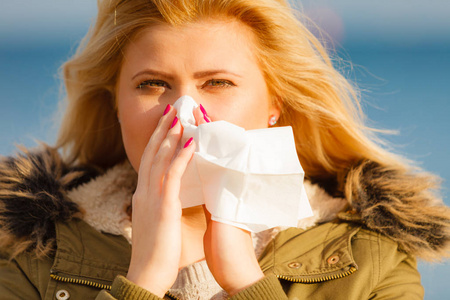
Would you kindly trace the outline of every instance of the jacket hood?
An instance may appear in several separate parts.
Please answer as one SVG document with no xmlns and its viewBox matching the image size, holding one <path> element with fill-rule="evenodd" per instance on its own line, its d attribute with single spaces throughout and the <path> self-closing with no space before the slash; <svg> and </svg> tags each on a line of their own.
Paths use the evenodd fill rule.
<svg viewBox="0 0 450 300">
<path fill-rule="evenodd" d="M 407 171 L 380 165 L 370 161 L 363 161 L 349 171 L 346 180 L 346 197 L 353 210 L 340 215 L 341 219 L 359 221 L 367 228 L 387 236 L 399 244 L 399 249 L 403 251 L 426 260 L 438 260 L 449 256 L 450 232 L 450 209 L 443 204 L 442 200 L 432 193 L 432 188 L 428 174 L 415 174 Z M 422 185 L 415 193 L 415 185 Z M 418 177 L 424 179 L 420 182 L 416 181 Z M 408 192 L 399 192 L 404 189 Z"/>
<path fill-rule="evenodd" d="M 38 257 L 51 255 L 55 247 L 55 223 L 68 221 L 75 217 L 81 218 L 83 214 L 82 209 L 72 198 L 76 193 L 76 188 L 100 175 L 100 170 L 86 166 L 72 166 L 65 163 L 55 149 L 44 145 L 43 149 L 32 151 L 24 151 L 15 157 L 5 157 L 0 162 L 0 254 L 12 258 L 24 251 L 33 251 Z M 351 209 L 338 215 L 341 220 L 357 223 L 371 230 L 384 234 L 398 243 L 400 250 L 421 258 L 436 259 L 448 255 L 449 233 L 449 210 L 445 205 L 435 203 L 424 196 L 418 204 L 410 201 L 411 195 L 392 195 L 393 191 L 382 182 L 380 178 L 393 175 L 387 170 L 374 163 L 365 161 L 350 170 L 347 180 L 351 182 L 351 189 L 345 193 Z"/>
<path fill-rule="evenodd" d="M 80 215 L 79 207 L 67 197 L 67 192 L 77 186 L 88 181 L 99 174 L 99 171 L 91 167 L 84 167 L 80 166 L 72 167 L 65 164 L 56 150 L 46 146 L 41 150 L 33 152 L 22 149 L 23 152 L 14 157 L 8 157 L 0 159 L 0 254 L 13 257 L 24 251 L 31 250 L 35 251 L 37 256 L 49 255 L 55 247 L 55 223 L 67 221 L 72 218 Z"/>
</svg>

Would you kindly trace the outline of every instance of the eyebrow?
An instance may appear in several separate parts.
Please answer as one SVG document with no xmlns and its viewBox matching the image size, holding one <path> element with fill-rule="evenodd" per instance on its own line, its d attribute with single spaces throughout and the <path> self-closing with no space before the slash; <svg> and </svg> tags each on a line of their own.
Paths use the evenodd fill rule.
<svg viewBox="0 0 450 300">
<path fill-rule="evenodd" d="M 219 74 L 230 74 L 237 77 L 243 77 L 241 76 L 228 70 L 222 69 L 218 69 L 220 70 L 212 70 L 202 71 L 194 73 L 194 78 L 197 79 L 205 77 L 207 77 Z"/>
<path fill-rule="evenodd" d="M 230 74 L 237 77 L 241 78 L 242 76 L 230 71 L 223 69 L 220 69 L 216 70 L 211 70 L 201 71 L 194 73 L 194 79 L 197 79 L 212 76 L 219 74 Z M 172 80 L 174 79 L 173 76 L 168 73 L 162 71 L 158 71 L 150 69 L 145 69 L 135 74 L 132 78 L 133 81 L 136 77 L 143 75 L 151 75 L 151 76 L 167 78 L 167 79 Z"/>
<path fill-rule="evenodd" d="M 172 76 L 168 73 L 162 71 L 158 71 L 150 69 L 145 69 L 135 74 L 132 78 L 133 81 L 136 77 L 143 75 L 151 75 L 153 76 L 166 78 L 170 80 L 173 80 L 173 76 Z"/>
</svg>

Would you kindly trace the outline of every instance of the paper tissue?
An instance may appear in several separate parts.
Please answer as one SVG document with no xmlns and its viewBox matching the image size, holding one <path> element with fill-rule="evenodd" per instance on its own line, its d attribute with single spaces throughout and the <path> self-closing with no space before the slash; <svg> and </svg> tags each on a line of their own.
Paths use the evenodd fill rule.
<svg viewBox="0 0 450 300">
<path fill-rule="evenodd" d="M 257 232 L 278 226 L 296 227 L 299 220 L 313 215 L 303 185 L 304 173 L 297 156 L 292 129 L 291 126 L 260 129 L 247 131 L 242 128 L 225 121 L 218 121 L 207 123 L 197 126 L 192 112 L 198 105 L 190 96 L 183 96 L 174 103 L 178 117 L 184 129 L 181 145 L 192 136 L 196 143 L 196 150 L 182 178 L 180 197 L 183 208 L 205 204 L 213 220 L 233 225 L 246 230 Z"/>
</svg>

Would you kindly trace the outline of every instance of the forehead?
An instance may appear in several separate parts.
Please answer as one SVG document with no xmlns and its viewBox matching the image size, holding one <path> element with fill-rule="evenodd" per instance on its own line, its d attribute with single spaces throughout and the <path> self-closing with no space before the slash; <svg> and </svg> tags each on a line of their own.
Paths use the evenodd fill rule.
<svg viewBox="0 0 450 300">
<path fill-rule="evenodd" d="M 164 24 L 159 24 L 150 26 L 141 30 L 131 39 L 124 52 L 127 60 L 147 57 L 151 57 L 152 61 L 162 61 L 166 63 L 182 58 L 193 60 L 197 63 L 203 61 L 232 64 L 232 61 L 241 62 L 244 60 L 256 63 L 255 48 L 255 36 L 251 29 L 246 25 L 234 19 L 205 19 L 196 22 L 183 25 L 175 26 Z"/>
</svg>

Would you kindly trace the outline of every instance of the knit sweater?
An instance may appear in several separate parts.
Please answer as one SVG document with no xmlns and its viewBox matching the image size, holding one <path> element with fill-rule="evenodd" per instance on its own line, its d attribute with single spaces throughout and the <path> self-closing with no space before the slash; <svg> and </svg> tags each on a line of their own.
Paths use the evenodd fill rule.
<svg viewBox="0 0 450 300">
<path fill-rule="evenodd" d="M 176 280 L 169 292 L 174 295 L 179 299 L 208 299 L 219 300 L 226 299 L 228 295 L 217 283 L 209 269 L 205 260 L 197 262 L 180 270 Z"/>
</svg>

